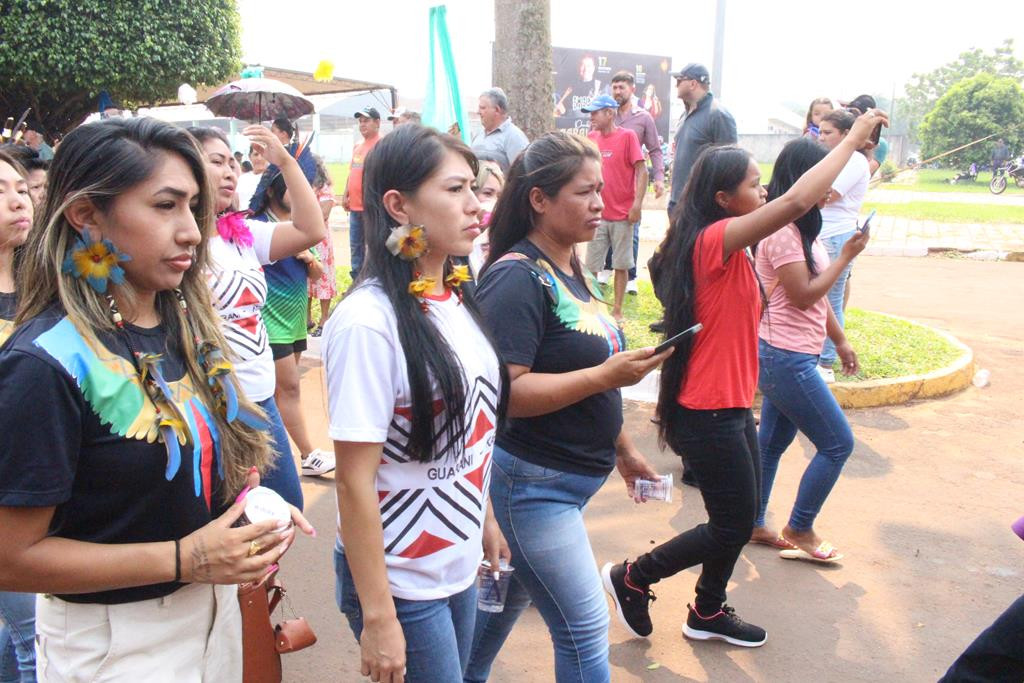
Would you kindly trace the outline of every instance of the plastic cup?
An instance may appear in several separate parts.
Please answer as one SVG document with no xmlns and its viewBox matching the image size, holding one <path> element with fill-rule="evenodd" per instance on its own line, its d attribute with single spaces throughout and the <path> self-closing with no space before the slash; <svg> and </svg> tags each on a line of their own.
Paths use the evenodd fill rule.
<svg viewBox="0 0 1024 683">
<path fill-rule="evenodd" d="M 634 498 L 650 500 L 658 500 L 668 503 L 672 503 L 673 477 L 672 473 L 660 476 L 657 480 L 646 480 L 642 479 L 634 481 Z"/>
<path fill-rule="evenodd" d="M 488 561 L 484 559 L 478 570 L 478 610 L 493 613 L 499 613 L 503 611 L 513 570 L 503 559 L 497 573 L 499 577 L 495 578 L 495 572 Z"/>
<path fill-rule="evenodd" d="M 269 520 L 275 520 L 279 523 L 275 530 L 279 532 L 287 530 L 292 524 L 290 507 L 286 501 L 276 492 L 266 487 L 259 486 L 247 492 L 245 500 L 245 512 L 240 520 L 241 524 L 254 524 Z"/>
</svg>

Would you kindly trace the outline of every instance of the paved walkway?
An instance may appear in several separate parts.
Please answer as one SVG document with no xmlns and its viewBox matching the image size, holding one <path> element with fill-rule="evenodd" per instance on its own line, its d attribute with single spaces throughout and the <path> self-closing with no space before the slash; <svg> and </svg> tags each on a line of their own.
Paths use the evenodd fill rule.
<svg viewBox="0 0 1024 683">
<path fill-rule="evenodd" d="M 1012 183 L 1010 188 L 1000 195 L 995 195 L 989 192 L 980 193 L 952 192 L 928 192 L 894 189 L 899 187 L 890 185 L 873 189 L 869 191 L 866 201 L 877 203 L 905 203 L 914 202 L 984 204 L 1007 206 L 1024 206 L 1024 194 L 1019 190 L 1014 191 Z"/>
<path fill-rule="evenodd" d="M 757 650 L 684 640 L 679 629 L 698 574 L 694 568 L 658 584 L 652 612 L 656 630 L 650 639 L 631 639 L 613 618 L 609 632 L 613 683 L 848 681 L 936 681 L 961 650 L 1021 593 L 1023 546 L 1008 528 L 1021 509 L 1020 397 L 1024 391 L 1024 318 L 1017 303 L 1024 299 L 1020 264 L 971 262 L 966 260 L 869 257 L 859 261 L 853 305 L 903 315 L 952 332 L 975 350 L 979 366 L 991 370 L 991 385 L 943 399 L 902 406 L 847 411 L 857 444 L 816 526 L 847 555 L 841 565 L 820 567 L 783 561 L 768 547 L 747 546 L 729 583 L 729 600 L 744 617 L 769 629 L 769 643 Z M 333 474 L 318 480 L 302 478 L 307 513 L 320 532 L 318 539 L 299 538 L 281 566 L 294 611 L 309 619 L 321 641 L 312 649 L 284 657 L 285 680 L 295 683 L 360 680 L 358 646 L 334 603 L 331 551 L 336 512 Z M 677 485 L 673 504 L 635 505 L 626 498 L 621 479 L 614 473 L 587 506 L 586 522 L 597 562 L 622 561 L 706 519 L 698 491 Z M 553 680 L 551 640 L 535 609 L 524 614 L 496 661 L 491 683 L 545 683 Z M 769 511 L 771 524 L 783 525 L 813 446 L 800 437 L 783 457 Z M 661 470 L 679 475 L 679 459 L 658 450 L 649 405 L 626 403 L 626 426 L 638 447 Z M 302 404 L 316 446 L 330 447 L 325 421 L 326 392 L 320 367 L 302 362 Z"/>
</svg>

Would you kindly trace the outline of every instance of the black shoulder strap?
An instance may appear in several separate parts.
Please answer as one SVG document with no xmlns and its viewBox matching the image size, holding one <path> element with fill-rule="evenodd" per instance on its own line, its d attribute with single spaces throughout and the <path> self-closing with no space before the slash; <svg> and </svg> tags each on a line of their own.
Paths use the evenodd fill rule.
<svg viewBox="0 0 1024 683">
<path fill-rule="evenodd" d="M 553 275 L 543 268 L 538 261 L 531 259 L 525 254 L 518 252 L 508 252 L 496 261 L 495 264 L 507 261 L 516 261 L 523 262 L 529 269 L 539 282 L 553 310 L 558 306 L 559 298 Z"/>
</svg>

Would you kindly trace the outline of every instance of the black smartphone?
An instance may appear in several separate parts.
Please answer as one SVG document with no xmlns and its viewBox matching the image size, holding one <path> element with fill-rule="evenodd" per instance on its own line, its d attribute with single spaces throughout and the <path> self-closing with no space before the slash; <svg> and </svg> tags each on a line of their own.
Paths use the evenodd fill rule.
<svg viewBox="0 0 1024 683">
<path fill-rule="evenodd" d="M 668 349 L 676 346 L 688 337 L 693 335 L 700 331 L 703 327 L 701 323 L 698 323 L 693 326 L 668 339 L 656 347 L 655 350 L 654 355 L 662 353 Z"/>
<path fill-rule="evenodd" d="M 882 127 L 882 123 L 878 123 L 874 128 L 869 138 L 870 142 L 877 146 L 879 144 L 881 131 Z"/>
<path fill-rule="evenodd" d="M 861 232 L 866 234 L 870 234 L 870 222 L 874 217 L 876 213 L 876 209 L 873 209 L 866 219 L 863 224 L 856 229 Z"/>
</svg>

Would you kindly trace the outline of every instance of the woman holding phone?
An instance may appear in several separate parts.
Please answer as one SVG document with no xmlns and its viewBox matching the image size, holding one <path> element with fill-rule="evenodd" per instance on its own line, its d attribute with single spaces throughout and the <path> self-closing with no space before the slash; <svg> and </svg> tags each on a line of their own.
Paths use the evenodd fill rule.
<svg viewBox="0 0 1024 683">
<path fill-rule="evenodd" d="M 760 501 L 761 464 L 752 406 L 758 375 L 758 331 L 764 294 L 746 250 L 804 215 L 822 199 L 849 160 L 863 144 L 876 124 L 886 121 L 885 114 L 874 110 L 860 117 L 843 140 L 781 195 L 767 202 L 758 166 L 749 153 L 736 146 L 709 147 L 699 156 L 664 244 L 666 295 L 666 334 L 670 337 L 699 321 L 705 329 L 675 350 L 663 367 L 658 404 L 659 435 L 675 452 L 681 453 L 697 480 L 710 520 L 670 539 L 634 560 L 603 567 L 605 586 L 613 598 L 621 621 L 635 636 L 648 636 L 653 630 L 649 612 L 651 585 L 697 564 L 703 565 L 694 600 L 682 629 L 685 636 L 697 640 L 719 639 L 743 647 L 758 647 L 766 641 L 765 629 L 743 621 L 725 601 L 728 582 L 743 546 L 749 541 Z"/>
<path fill-rule="evenodd" d="M 840 174 L 833 182 L 825 207 L 821 210 L 822 228 L 819 236 L 831 261 L 837 261 L 843 246 L 856 232 L 859 213 L 867 192 L 870 176 L 869 162 L 864 153 L 852 155 Z M 818 140 L 829 150 L 834 149 L 846 139 L 857 117 L 850 110 L 838 109 L 827 113 L 821 120 Z M 852 269 L 852 261 L 843 270 L 828 292 L 828 300 L 835 315 L 840 328 L 844 327 L 847 283 Z M 827 384 L 835 381 L 834 365 L 837 357 L 836 348 L 830 338 L 826 338 L 822 348 L 817 370 Z M 862 151 L 869 140 L 865 140 L 857 150 Z"/>
<path fill-rule="evenodd" d="M 751 541 L 781 548 L 783 558 L 835 562 L 843 556 L 814 532 L 813 524 L 853 448 L 853 434 L 842 410 L 817 371 L 818 353 L 826 334 L 833 340 L 846 375 L 858 371 L 857 357 L 824 296 L 845 268 L 865 248 L 869 235 L 859 231 L 844 244 L 837 260 L 830 262 L 818 235 L 821 225 L 820 206 L 815 206 L 792 223 L 761 241 L 756 248 L 755 270 L 765 290 L 767 309 L 759 327 L 759 385 L 763 398 L 758 438 L 762 463 L 761 500 Z M 765 527 L 765 514 L 779 460 L 800 430 L 808 437 L 817 449 L 801 480 L 788 523 L 779 534 Z M 769 202 L 785 194 L 804 173 L 826 156 L 823 147 L 806 138 L 787 143 L 776 161 L 768 191 Z"/>
</svg>

